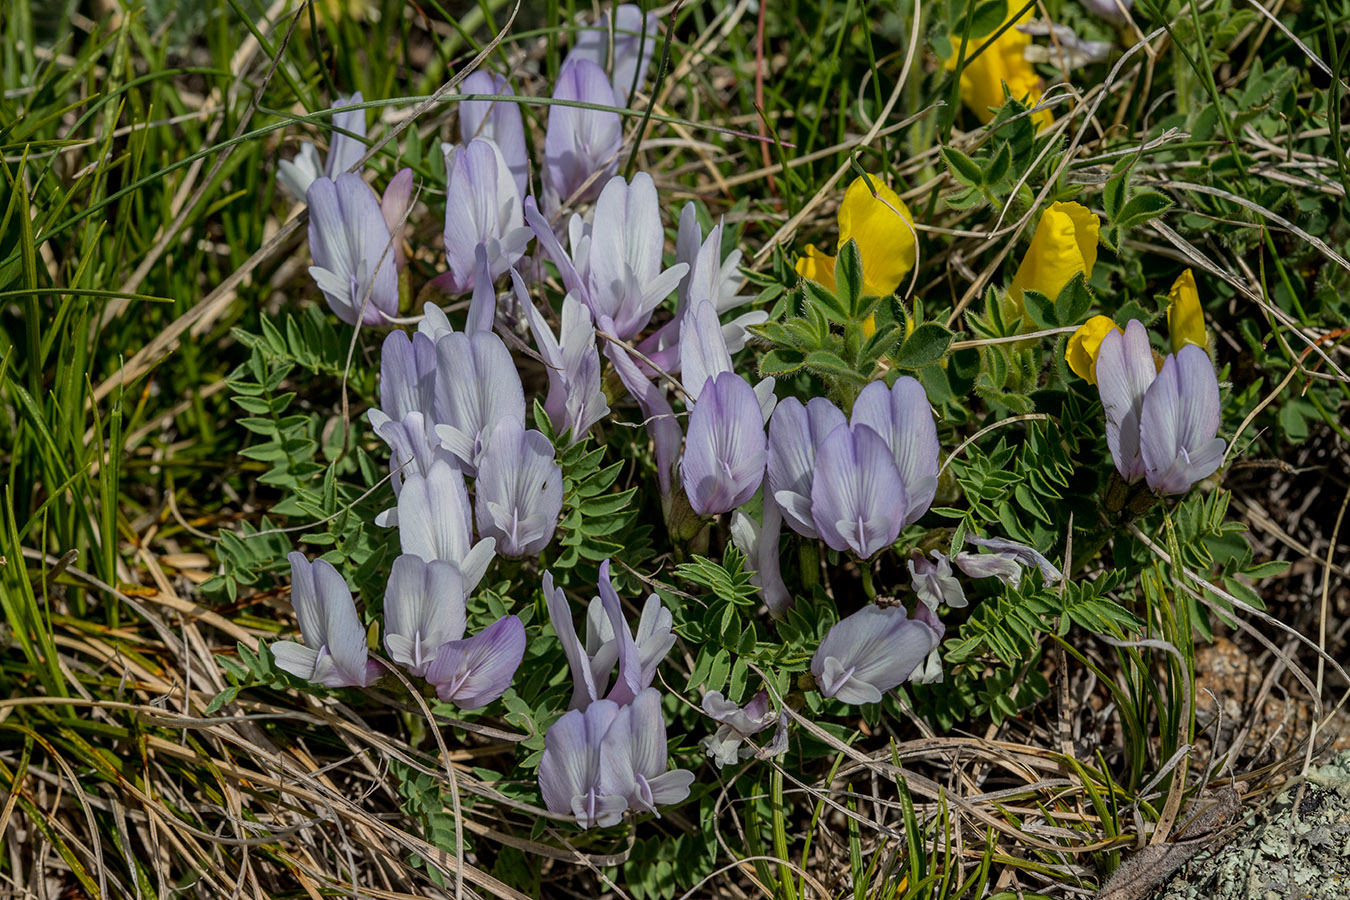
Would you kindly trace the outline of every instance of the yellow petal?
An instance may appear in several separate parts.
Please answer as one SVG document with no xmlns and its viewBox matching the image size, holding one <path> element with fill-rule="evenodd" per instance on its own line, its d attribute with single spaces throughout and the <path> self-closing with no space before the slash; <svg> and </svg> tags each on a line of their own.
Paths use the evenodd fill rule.
<svg viewBox="0 0 1350 900">
<path fill-rule="evenodd" d="M 1009 96 L 1033 107 L 1042 97 L 1041 79 L 1024 54 L 1031 41 L 1030 36 L 1018 30 L 1017 26 L 1031 19 L 1030 8 L 1022 17 L 1008 26 L 993 43 L 963 65 L 960 83 L 962 101 L 982 123 L 993 121 L 996 110 L 1005 104 L 1003 85 L 1007 83 Z M 1054 118 L 1048 109 L 1033 113 L 1032 119 L 1038 130 L 1050 124 Z M 986 37 L 966 40 L 966 58 L 972 56 L 987 41 Z M 945 68 L 951 72 L 956 68 L 958 52 L 946 61 Z M 959 52 L 961 37 L 952 36 L 952 44 Z M 1015 10 L 1014 5 L 1009 3 L 1010 16 Z"/>
<path fill-rule="evenodd" d="M 795 265 L 796 272 L 802 277 L 820 284 L 833 292 L 835 288 L 834 271 L 835 257 L 823 253 L 812 245 L 808 245 L 803 255 L 799 257 Z"/>
<path fill-rule="evenodd" d="M 865 179 L 859 176 L 848 187 L 838 213 L 839 241 L 840 247 L 852 238 L 857 244 L 863 265 L 864 293 L 870 296 L 885 296 L 894 292 L 905 275 L 913 268 L 916 257 L 916 246 L 912 215 L 897 193 L 875 176 L 870 179 L 877 193 L 874 197 Z"/>
<path fill-rule="evenodd" d="M 1169 292 L 1169 305 L 1167 311 L 1168 324 L 1173 352 L 1178 351 L 1187 344 L 1194 344 L 1204 349 L 1207 343 L 1206 333 L 1203 313 L 1199 302 L 1198 291 L 1191 269 L 1186 268 L 1174 282 Z"/>
<path fill-rule="evenodd" d="M 1090 278 L 1096 260 L 1099 223 L 1097 216 L 1077 202 L 1055 202 L 1043 212 L 1030 246 L 1013 278 L 1008 295 L 1020 309 L 1024 290 L 1034 290 L 1053 300 L 1075 275 L 1081 273 Z"/>
<path fill-rule="evenodd" d="M 1090 384 L 1096 384 L 1095 365 L 1100 346 L 1106 335 L 1119 327 L 1109 318 L 1099 315 L 1093 317 L 1075 331 L 1068 341 L 1065 358 L 1071 370 Z"/>
</svg>

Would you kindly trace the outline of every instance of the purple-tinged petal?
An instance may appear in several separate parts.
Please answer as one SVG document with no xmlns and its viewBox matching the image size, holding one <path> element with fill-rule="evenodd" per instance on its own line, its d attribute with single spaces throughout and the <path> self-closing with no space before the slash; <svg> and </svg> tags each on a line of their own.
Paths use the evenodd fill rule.
<svg viewBox="0 0 1350 900">
<path fill-rule="evenodd" d="M 385 645 L 392 659 L 417 676 L 424 676 L 442 645 L 463 637 L 466 615 L 463 579 L 455 565 L 442 561 L 427 562 L 419 557 L 405 554 L 394 560 L 384 597 Z"/>
<path fill-rule="evenodd" d="M 540 762 L 538 776 L 542 796 L 548 809 L 554 813 L 575 815 L 579 827 L 586 829 L 596 825 L 607 827 L 618 823 L 627 807 L 627 789 L 617 793 L 602 793 L 601 746 L 619 716 L 620 706 L 608 700 L 600 700 L 590 705 L 585 711 L 573 710 L 565 714 L 550 726 L 545 736 L 545 749 Z M 604 781 L 612 782 L 616 779 L 611 776 Z"/>
<path fill-rule="evenodd" d="M 292 597 L 305 645 L 301 646 L 289 641 L 274 643 L 272 648 L 279 667 L 300 678 L 328 687 L 366 686 L 378 676 L 380 669 L 369 661 L 365 629 L 357 614 L 351 593 L 345 581 L 332 565 L 321 559 L 310 563 L 298 552 L 289 554 L 292 570 Z"/>
<path fill-rule="evenodd" d="M 280 185 L 298 201 L 305 202 L 308 189 L 314 180 L 323 175 L 323 163 L 313 143 L 305 142 L 296 156 L 291 160 L 282 160 L 278 165 L 277 179 Z"/>
<path fill-rule="evenodd" d="M 420 557 L 426 561 L 443 560 L 455 566 L 463 577 L 465 594 L 470 593 L 484 574 L 493 556 L 495 542 L 491 537 L 473 544 L 469 501 L 462 473 L 457 468 L 443 460 L 436 460 L 426 476 L 415 474 L 406 478 L 398 499 L 398 521 L 402 552 Z"/>
<path fill-rule="evenodd" d="M 600 656 L 598 647 L 594 658 L 583 646 L 574 627 L 569 604 L 562 588 L 555 588 L 551 573 L 546 571 L 543 576 L 543 591 L 550 622 L 562 646 L 573 677 L 573 693 L 569 709 L 584 709 L 597 700 L 608 686 L 608 674 L 615 660 L 607 655 L 608 664 L 602 672 L 597 672 L 593 661 Z"/>
<path fill-rule="evenodd" d="M 459 107 L 459 127 L 462 145 L 480 137 L 491 140 L 496 144 L 508 166 L 520 197 L 528 195 L 528 175 L 529 161 L 520 109 L 516 101 L 463 100 Z M 496 95 L 504 97 L 515 96 L 512 86 L 504 76 L 484 70 L 471 73 L 461 84 L 460 93 L 468 95 Z"/>
<path fill-rule="evenodd" d="M 480 535 L 496 539 L 497 552 L 508 557 L 538 556 L 552 539 L 563 504 L 562 471 L 555 461 L 553 446 L 543 434 L 534 430 L 526 431 L 516 419 L 507 417 L 497 424 L 487 443 L 476 483 L 476 517 Z"/>
<path fill-rule="evenodd" d="M 829 434 L 846 422 L 844 414 L 825 398 L 813 398 L 804 406 L 795 398 L 788 397 L 779 403 L 769 422 L 767 471 L 769 491 L 793 530 L 805 537 L 813 539 L 820 537 L 811 516 L 811 487 L 815 471 L 817 448 Z"/>
<path fill-rule="evenodd" d="M 349 172 L 367 151 L 363 140 L 367 133 L 365 109 L 353 109 L 333 114 L 331 118 L 333 129 L 324 174 L 327 178 L 336 179 L 340 174 Z M 346 106 L 359 105 L 364 102 L 362 93 L 358 91 L 349 97 L 339 96 L 330 108 L 335 109 Z M 354 137 L 340 132 L 347 132 Z"/>
<path fill-rule="evenodd" d="M 442 336 L 436 343 L 438 365 L 434 401 L 436 433 L 445 447 L 461 459 L 468 474 L 476 473 L 486 440 L 501 421 L 511 418 L 523 424 L 525 417 L 523 389 L 515 365 L 507 348 L 498 336 L 489 332 L 478 332 L 470 335 L 455 333 Z"/>
<path fill-rule="evenodd" d="M 1131 320 L 1123 333 L 1118 330 L 1110 331 L 1103 340 L 1099 349 L 1095 371 L 1099 393 L 1105 414 L 1107 442 L 1118 472 L 1127 482 L 1133 483 L 1145 474 L 1140 445 L 1140 420 L 1145 394 L 1155 379 L 1156 370 L 1145 327 L 1136 320 Z"/>
<path fill-rule="evenodd" d="M 578 271 L 576 264 L 564 248 L 550 226 L 547 218 L 538 208 L 535 198 L 531 196 L 524 200 L 524 217 L 539 243 L 544 255 L 557 267 L 567 293 L 572 294 L 585 301 L 587 288 L 585 280 Z"/>
<path fill-rule="evenodd" d="M 873 382 L 863 389 L 855 402 L 851 422 L 868 426 L 884 439 L 892 451 L 905 488 L 907 508 L 903 525 L 913 524 L 926 512 L 936 492 L 939 448 L 933 415 L 922 385 L 911 376 L 903 376 L 888 390 L 883 382 Z"/>
<path fill-rule="evenodd" d="M 633 4 L 623 4 L 605 14 L 602 23 L 597 26 L 581 29 L 577 34 L 575 44 L 564 60 L 564 65 L 575 59 L 589 60 L 601 68 L 612 72 L 611 83 L 614 96 L 620 105 L 626 104 L 631 90 L 644 84 L 648 68 L 658 48 L 658 36 L 659 14 L 654 12 L 644 15 L 639 7 Z M 612 42 L 613 60 L 609 59 Z"/>
<path fill-rule="evenodd" d="M 412 201 L 413 174 L 411 168 L 404 167 L 390 180 L 380 201 L 381 211 L 387 227 L 393 238 L 393 250 L 398 269 L 402 270 L 406 263 L 403 251 L 403 235 L 406 220 Z"/>
<path fill-rule="evenodd" d="M 867 425 L 839 426 L 824 439 L 816 455 L 816 467 L 811 492 L 811 511 L 816 530 L 827 545 L 836 550 L 852 549 L 860 558 L 867 559 L 894 542 L 902 526 L 907 505 L 904 485 L 890 449 L 882 438 Z"/>
<path fill-rule="evenodd" d="M 728 512 L 746 503 L 757 491 L 763 479 L 767 457 L 767 446 L 759 404 L 752 388 L 737 374 L 727 371 L 708 382 L 691 414 L 685 452 L 681 462 L 682 483 L 691 507 L 699 516 L 710 516 Z"/>
<path fill-rule="evenodd" d="M 681 372 L 685 391 L 691 402 L 696 402 L 706 383 L 724 373 L 732 371 L 732 364 L 715 308 L 709 300 L 700 300 L 684 317 L 680 332 L 680 348 Z"/>
<path fill-rule="evenodd" d="M 492 332 L 496 313 L 496 294 L 486 246 L 481 243 L 475 248 L 475 279 L 465 327 L 465 333 Z"/>
<path fill-rule="evenodd" d="M 454 154 L 448 177 L 444 239 L 452 291 L 462 292 L 473 289 L 477 272 L 476 247 L 483 245 L 487 254 L 492 280 L 496 279 L 519 261 L 529 240 L 530 230 L 524 224 L 522 201 L 511 173 L 498 147 L 490 140 L 480 138 L 471 141 Z"/>
<path fill-rule="evenodd" d="M 1011 540 L 993 537 L 985 538 L 975 534 L 967 534 L 966 543 L 990 550 L 995 553 L 1007 556 L 1026 567 L 1036 566 L 1041 572 L 1045 583 L 1052 584 L 1062 579 L 1062 573 L 1050 560 L 1033 547 Z"/>
<path fill-rule="evenodd" d="M 545 139 L 545 168 L 549 188 L 559 204 L 584 203 L 594 199 L 599 193 L 604 182 L 617 168 L 619 151 L 622 144 L 622 124 L 612 88 L 602 68 L 589 60 L 577 59 L 562 67 L 552 95 L 553 100 L 584 103 L 610 109 L 596 109 L 559 105 L 550 106 Z"/>
<path fill-rule="evenodd" d="M 460 709 L 471 710 L 481 708 L 496 700 L 509 688 L 526 650 L 526 637 L 523 623 L 515 615 L 506 615 L 470 638 L 448 642 L 441 646 L 426 673 L 428 682 L 434 685 L 440 700 L 455 703 Z"/>
<path fill-rule="evenodd" d="M 962 586 L 952 573 L 951 561 L 939 551 L 930 551 L 935 561 L 930 561 L 915 549 L 907 565 L 911 575 L 911 585 L 922 604 L 932 611 L 944 604 L 952 608 L 965 608 L 968 604 Z"/>
<path fill-rule="evenodd" d="M 732 540 L 746 557 L 746 566 L 754 571 L 750 583 L 757 586 L 771 614 L 780 619 L 788 607 L 792 605 L 793 599 L 782 578 L 779 560 L 779 537 L 781 532 L 782 514 L 777 504 L 769 493 L 766 481 L 762 519 L 762 523 L 757 523 L 742 510 L 733 511 L 731 523 Z"/>
<path fill-rule="evenodd" d="M 941 639 L 941 634 L 920 618 L 909 619 L 903 608 L 869 605 L 833 626 L 822 641 L 812 659 L 811 669 L 823 696 L 836 698 L 848 704 L 879 703 L 883 694 L 911 677 L 924 663 L 926 658 Z"/>
<path fill-rule="evenodd" d="M 968 576 L 974 578 L 996 577 L 1003 582 L 1017 588 L 1020 584 L 1023 566 L 1010 555 L 999 553 L 972 553 L 963 551 L 953 556 L 953 562 Z"/>
<path fill-rule="evenodd" d="M 382 344 L 380 374 L 380 410 L 387 418 L 397 421 L 404 419 L 411 411 L 429 415 L 432 411 L 436 365 L 435 345 L 424 335 L 416 334 L 410 339 L 405 332 L 396 330 L 389 333 Z"/>
<path fill-rule="evenodd" d="M 646 419 L 647 430 L 654 443 L 659 486 L 663 497 L 670 494 L 670 478 L 678 460 L 683 434 L 664 390 L 645 377 L 624 346 L 612 341 L 606 341 L 604 351 L 629 394 L 636 400 Z M 612 335 L 613 322 L 602 318 L 599 322 L 600 330 Z"/>
</svg>

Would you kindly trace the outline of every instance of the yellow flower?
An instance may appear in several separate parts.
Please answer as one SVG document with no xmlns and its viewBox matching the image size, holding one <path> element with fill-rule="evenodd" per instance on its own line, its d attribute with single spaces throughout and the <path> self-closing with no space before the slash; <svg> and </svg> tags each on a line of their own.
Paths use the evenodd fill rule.
<svg viewBox="0 0 1350 900">
<path fill-rule="evenodd" d="M 840 247 L 851 239 L 856 242 L 862 262 L 864 279 L 864 294 L 868 296 L 887 296 L 895 291 L 905 275 L 913 268 L 916 258 L 916 245 L 912 214 L 897 193 L 875 176 L 870 179 L 877 194 L 874 198 L 865 179 L 859 176 L 848 187 L 837 215 Z M 833 272 L 835 258 L 809 246 L 795 264 L 798 274 L 833 290 L 835 286 Z"/>
<path fill-rule="evenodd" d="M 1207 343 L 1204 319 L 1192 270 L 1187 267 L 1174 282 L 1169 292 L 1169 305 L 1167 311 L 1168 324 L 1173 351 L 1178 351 L 1187 344 L 1194 344 L 1204 349 Z"/>
<path fill-rule="evenodd" d="M 1099 315 L 1093 317 L 1075 331 L 1068 341 L 1065 358 L 1071 370 L 1090 384 L 1096 384 L 1095 365 L 1100 346 L 1106 335 L 1119 327 L 1109 318 Z"/>
<path fill-rule="evenodd" d="M 1090 277 L 1096 260 L 1099 225 L 1098 217 L 1085 207 L 1075 202 L 1055 202 L 1043 212 L 1030 246 L 1013 278 L 1008 295 L 1019 310 L 1024 311 L 1023 294 L 1025 290 L 1034 290 L 1053 300 L 1077 273 Z"/>
<path fill-rule="evenodd" d="M 1009 24 L 995 40 L 974 58 L 970 59 L 988 40 L 988 36 L 966 39 L 966 59 L 960 77 L 961 99 L 982 123 L 993 121 L 996 110 L 1005 104 L 1003 85 L 1007 84 L 1009 96 L 1033 107 L 1042 97 L 1041 79 L 1024 54 L 1031 41 L 1031 36 L 1018 30 L 1017 26 L 1031 20 L 1031 12 L 1030 8 L 1020 19 Z M 1046 109 L 1032 113 L 1032 120 L 1038 131 L 1054 121 L 1051 112 Z M 955 71 L 962 38 L 954 35 L 951 39 L 955 54 L 944 63 L 947 71 Z M 1009 3 L 1010 17 L 1017 7 Z"/>
</svg>

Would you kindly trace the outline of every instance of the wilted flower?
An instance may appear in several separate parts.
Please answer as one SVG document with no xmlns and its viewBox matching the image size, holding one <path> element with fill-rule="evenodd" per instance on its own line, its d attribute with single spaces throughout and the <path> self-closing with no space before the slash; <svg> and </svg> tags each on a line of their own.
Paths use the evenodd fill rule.
<svg viewBox="0 0 1350 900">
<path fill-rule="evenodd" d="M 618 823 L 628 807 L 627 786 L 602 764 L 602 744 L 618 716 L 621 707 L 612 701 L 600 700 L 582 709 L 573 709 L 554 722 L 545 733 L 545 747 L 538 770 L 540 791 L 547 808 L 558 815 L 574 815 L 578 825 L 585 830 L 593 826 L 607 827 Z"/>
<path fill-rule="evenodd" d="M 508 689 L 521 662 L 526 648 L 526 637 L 523 623 L 515 615 L 506 615 L 470 638 L 451 640 L 442 644 L 426 672 L 427 681 L 435 686 L 439 698 L 466 710 L 478 709 L 496 700 Z"/>
<path fill-rule="evenodd" d="M 1098 387 L 1106 417 L 1107 440 L 1118 472 L 1129 483 L 1144 477 L 1151 489 L 1165 494 L 1184 493 L 1196 482 L 1211 475 L 1221 465 L 1227 443 L 1216 436 L 1220 420 L 1218 385 L 1212 362 L 1202 348 L 1190 344 L 1165 359 L 1160 371 L 1156 368 L 1144 325 L 1132 319 L 1123 334 L 1111 332 L 1103 341 L 1097 364 Z"/>
<path fill-rule="evenodd" d="M 333 129 L 326 164 L 321 164 L 318 152 L 313 143 L 305 142 L 299 154 L 292 160 L 279 162 L 278 182 L 298 200 L 305 200 L 310 186 L 319 176 L 334 179 L 354 166 L 365 153 L 365 146 L 362 140 L 366 134 L 365 111 L 361 108 L 333 114 L 331 121 Z M 363 97 L 359 91 L 351 96 L 339 96 L 332 105 L 332 109 L 363 104 Z"/>
<path fill-rule="evenodd" d="M 385 646 L 393 660 L 407 668 L 412 675 L 423 676 L 442 645 L 463 636 L 466 615 L 464 583 L 459 570 L 450 563 L 439 560 L 428 562 L 417 556 L 406 554 L 395 558 L 387 585 L 383 605 L 385 621 Z"/>
<path fill-rule="evenodd" d="M 416 555 L 427 562 L 442 560 L 455 566 L 462 576 L 464 593 L 470 593 L 481 579 L 494 554 L 495 540 L 489 537 L 474 543 L 469 499 L 462 473 L 446 460 L 436 460 L 425 475 L 414 474 L 407 477 L 398 498 L 397 517 L 402 553 Z"/>
<path fill-rule="evenodd" d="M 1192 344 L 1204 349 L 1207 344 L 1204 316 L 1199 300 L 1198 291 L 1192 270 L 1188 267 L 1178 277 L 1170 288 L 1167 316 L 1171 344 L 1174 352 L 1180 351 L 1185 345 Z"/>
<path fill-rule="evenodd" d="M 731 702 L 720 691 L 709 691 L 704 695 L 702 706 L 704 713 L 720 724 L 714 735 L 705 738 L 700 742 L 708 756 L 713 758 L 719 768 L 738 761 L 754 754 L 753 749 L 743 746 L 744 740 L 779 722 L 779 715 L 770 705 L 767 690 L 761 689 L 743 708 Z"/>
<path fill-rule="evenodd" d="M 434 404 L 435 432 L 444 446 L 461 461 L 466 472 L 476 474 L 487 439 L 502 420 L 511 418 L 523 424 L 525 417 L 524 395 L 519 375 L 508 349 L 497 334 L 479 331 L 471 334 L 451 333 L 437 339 L 437 369 Z"/>
<path fill-rule="evenodd" d="M 907 564 L 911 577 L 911 586 L 921 603 L 929 609 L 935 612 L 942 603 L 952 608 L 962 608 L 968 605 L 962 585 L 952 574 L 951 560 L 947 556 L 936 550 L 930 552 L 935 561 L 928 560 L 916 549 Z"/>
<path fill-rule="evenodd" d="M 1070 26 L 1048 22 L 1030 22 L 1017 26 L 1018 31 L 1033 37 L 1050 36 L 1051 40 L 1048 45 L 1029 44 L 1024 50 L 1024 56 L 1028 62 L 1050 64 L 1066 72 L 1106 59 L 1112 48 L 1111 42 L 1082 39 Z"/>
<path fill-rule="evenodd" d="M 465 100 L 459 104 L 459 127 L 461 144 L 467 145 L 476 138 L 486 138 L 497 146 L 510 171 L 520 199 L 529 193 L 528 177 L 529 159 L 519 105 L 513 101 Z M 479 70 L 466 77 L 460 87 L 460 93 L 468 95 L 496 95 L 504 97 L 514 96 L 513 87 L 504 76 L 485 70 Z"/>
<path fill-rule="evenodd" d="M 306 197 L 310 208 L 309 245 L 315 264 L 308 269 L 334 312 L 346 324 L 382 325 L 398 311 L 399 292 L 395 243 L 375 194 L 359 175 L 342 172 L 335 182 L 325 177 L 318 178 L 311 184 Z"/>
<path fill-rule="evenodd" d="M 1055 202 L 1043 211 L 1031 243 L 1011 282 L 1008 295 L 1019 310 L 1023 310 L 1023 291 L 1035 290 L 1053 301 L 1077 273 L 1090 278 L 1096 259 L 1100 221 L 1097 216 L 1081 204 L 1074 202 Z"/>
<path fill-rule="evenodd" d="M 619 151 L 622 145 L 622 124 L 620 114 L 612 109 L 596 109 L 554 104 L 550 108 L 545 139 L 546 209 L 550 212 L 566 202 L 586 203 L 598 195 L 604 181 L 617 170 Z M 585 103 L 603 107 L 617 107 L 613 90 L 603 69 L 590 60 L 576 59 L 563 66 L 552 95 L 553 100 Z"/>
<path fill-rule="evenodd" d="M 1019 8 L 1010 4 L 1008 10 L 1009 17 L 1003 24 L 1001 33 L 991 41 L 992 33 L 976 38 L 952 37 L 953 55 L 944 63 L 947 71 L 954 71 L 958 63 L 960 43 L 965 43 L 960 83 L 961 100 L 982 123 L 991 122 L 1008 97 L 1018 100 L 1031 107 L 1040 102 L 1042 95 L 1041 79 L 1024 54 L 1032 38 L 1015 27 L 1031 20 L 1031 9 L 1014 21 L 1013 17 Z M 1054 118 L 1048 108 L 1032 113 L 1031 118 L 1038 130 L 1050 124 Z"/>
<path fill-rule="evenodd" d="M 522 201 L 507 162 L 496 144 L 486 138 L 477 138 L 455 151 L 452 159 L 447 155 L 448 182 L 444 242 L 449 269 L 447 281 L 452 292 L 461 292 L 473 289 L 477 275 L 476 248 L 483 246 L 492 281 L 519 262 L 532 234 L 524 222 Z"/>
<path fill-rule="evenodd" d="M 538 556 L 552 539 L 563 504 L 562 469 L 555 463 L 553 446 L 546 436 L 535 430 L 525 430 L 517 419 L 508 416 L 498 422 L 487 441 L 475 486 L 476 519 L 480 535 L 496 539 L 497 553 L 509 557 Z"/>
<path fill-rule="evenodd" d="M 962 551 L 952 556 L 952 561 L 968 576 L 974 578 L 996 577 L 1005 584 L 1009 584 L 1015 588 L 1019 586 L 1023 566 L 1009 554 L 997 553 L 977 553 Z"/>
<path fill-rule="evenodd" d="M 540 354 L 545 364 L 549 383 L 549 390 L 543 406 L 556 433 L 570 432 L 570 442 L 574 444 L 584 439 L 593 424 L 610 412 L 601 386 L 601 370 L 593 321 L 589 310 L 572 292 L 565 295 L 562 306 L 560 334 L 556 337 L 529 297 L 524 285 L 513 272 L 516 293 Z"/>
<path fill-rule="evenodd" d="M 350 590 L 342 577 L 331 564 L 323 560 L 307 561 L 303 554 L 293 552 L 287 556 L 291 564 L 292 586 L 291 596 L 304 644 L 288 640 L 271 643 L 270 647 L 279 668 L 299 678 L 328 687 L 367 686 L 382 673 L 379 664 L 368 659 L 365 628 L 358 617 Z"/>
<path fill-rule="evenodd" d="M 870 604 L 835 624 L 822 641 L 812 659 L 811 668 L 821 694 L 850 704 L 879 703 L 884 694 L 922 670 L 925 660 L 941 639 L 942 634 L 922 618 L 909 618 L 902 607 L 880 607 Z"/>
<path fill-rule="evenodd" d="M 851 240 L 856 242 L 862 263 L 865 296 L 885 296 L 894 292 L 916 262 L 916 236 L 912 214 L 897 193 L 876 176 L 869 179 L 859 176 L 848 187 L 838 212 L 839 247 Z M 821 253 L 809 245 L 805 255 L 795 264 L 798 274 L 832 290 L 836 288 L 834 277 L 835 257 Z"/>
<path fill-rule="evenodd" d="M 819 538 L 811 513 L 811 489 L 816 469 L 816 455 L 820 446 L 828 435 L 848 420 L 826 397 L 811 398 L 805 406 L 796 398 L 788 397 L 779 403 L 769 423 L 768 436 L 768 485 L 773 498 L 792 529 L 806 538 Z"/>
<path fill-rule="evenodd" d="M 600 25 L 579 30 L 573 47 L 564 60 L 564 68 L 571 60 L 586 59 L 605 70 L 612 70 L 611 83 L 614 96 L 619 105 L 626 105 L 631 90 L 644 84 L 648 68 L 657 49 L 660 17 L 655 11 L 644 15 L 639 7 L 633 4 L 622 4 L 606 12 Z M 610 58 L 611 45 L 613 50 L 612 62 Z"/>
<path fill-rule="evenodd" d="M 967 534 L 966 541 L 970 545 L 983 548 L 992 552 L 984 555 L 966 552 L 958 553 L 953 560 L 970 577 L 997 577 L 1015 587 L 1020 583 L 1021 567 L 1036 567 L 1041 573 L 1045 584 L 1052 584 L 1062 580 L 1063 574 L 1048 558 L 1031 546 L 1003 538 L 992 537 L 985 538 L 975 534 Z"/>
<path fill-rule="evenodd" d="M 1112 331 L 1119 331 L 1118 327 L 1109 317 L 1098 315 L 1091 318 L 1074 332 L 1067 343 L 1065 359 L 1071 370 L 1090 384 L 1096 384 L 1095 367 L 1101 344 L 1106 335 Z"/>
</svg>

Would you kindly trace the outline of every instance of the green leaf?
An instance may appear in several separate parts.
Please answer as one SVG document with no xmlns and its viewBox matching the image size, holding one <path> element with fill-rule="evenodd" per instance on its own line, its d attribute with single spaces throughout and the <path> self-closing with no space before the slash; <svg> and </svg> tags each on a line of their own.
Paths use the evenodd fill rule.
<svg viewBox="0 0 1350 900">
<path fill-rule="evenodd" d="M 782 376 L 798 371 L 806 364 L 807 354 L 799 350 L 783 348 L 768 351 L 760 361 L 760 372 L 762 376 Z"/>
<path fill-rule="evenodd" d="M 1114 222 L 1119 211 L 1125 205 L 1128 183 L 1128 170 L 1108 179 L 1104 187 L 1102 196 L 1103 204 L 1108 220 Z"/>
<path fill-rule="evenodd" d="M 979 164 L 962 152 L 952 147 L 941 147 L 940 155 L 944 162 L 957 180 L 968 187 L 978 188 L 984 184 L 984 174 Z"/>
<path fill-rule="evenodd" d="M 918 326 L 905 340 L 895 355 L 894 361 L 897 366 L 903 368 L 919 368 L 934 364 L 942 359 L 954 338 L 954 334 L 947 328 L 935 322 L 929 322 Z"/>
<path fill-rule="evenodd" d="M 1094 302 L 1094 298 L 1087 286 L 1085 278 L 1081 273 L 1074 276 L 1061 291 L 1055 302 L 1055 317 L 1058 323 L 1065 326 L 1079 324 Z"/>
<path fill-rule="evenodd" d="M 1163 214 L 1174 205 L 1172 200 L 1162 193 L 1151 191 L 1142 191 L 1131 197 L 1121 210 L 1116 224 L 1126 228 L 1136 226 Z"/>
<path fill-rule="evenodd" d="M 984 172 L 983 180 L 986 185 L 996 185 L 1003 181 L 1010 169 L 1012 160 L 1010 144 L 1005 141 L 1000 145 L 999 149 L 994 155 Z"/>
<path fill-rule="evenodd" d="M 1025 290 L 1023 294 L 1023 304 L 1026 312 L 1036 326 L 1041 329 L 1049 329 L 1058 327 L 1059 323 L 1056 313 L 1055 305 L 1049 298 L 1037 291 Z"/>
<path fill-rule="evenodd" d="M 856 321 L 859 317 L 860 302 L 864 291 L 863 265 L 857 242 L 851 239 L 841 247 L 835 263 L 834 274 L 839 303 L 846 312 L 851 321 Z"/>
<path fill-rule="evenodd" d="M 865 376 L 860 374 L 836 354 L 823 350 L 811 352 L 806 359 L 806 365 L 812 370 L 823 377 L 837 379 L 846 383 L 857 384 L 866 384 L 868 380 Z"/>
<path fill-rule="evenodd" d="M 843 324 L 850 321 L 848 308 L 835 293 L 823 286 L 809 280 L 804 280 L 801 284 L 801 288 L 806 307 L 829 320 Z"/>
</svg>

